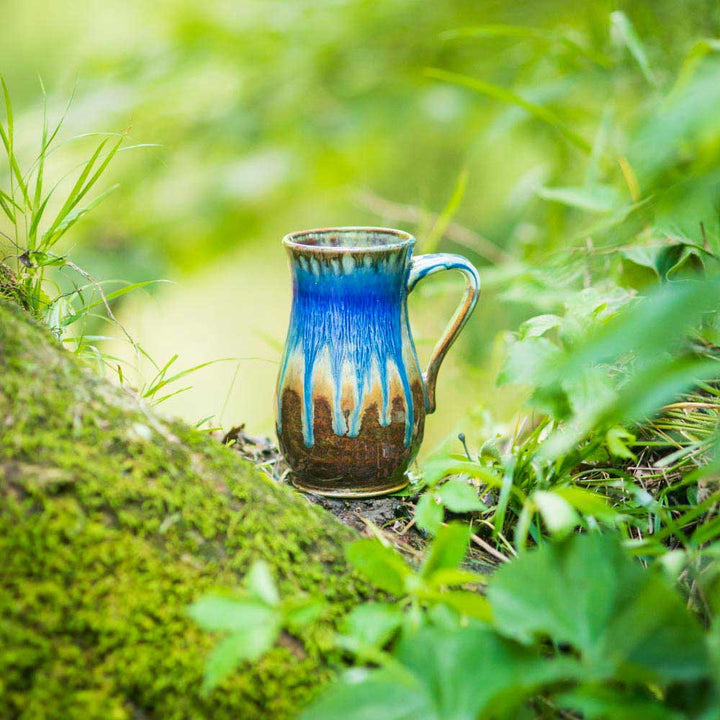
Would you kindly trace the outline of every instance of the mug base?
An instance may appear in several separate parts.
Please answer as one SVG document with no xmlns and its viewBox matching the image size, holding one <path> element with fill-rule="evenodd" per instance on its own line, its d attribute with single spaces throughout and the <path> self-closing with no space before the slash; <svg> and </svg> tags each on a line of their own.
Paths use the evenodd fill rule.
<svg viewBox="0 0 720 720">
<path fill-rule="evenodd" d="M 402 478 L 390 484 L 385 484 L 374 486 L 365 486 L 354 489 L 350 487 L 345 487 L 335 488 L 308 480 L 299 478 L 293 474 L 291 476 L 291 483 L 297 489 L 304 492 L 327 497 L 342 499 L 353 499 L 379 497 L 394 493 L 406 487 L 409 483 L 409 479 L 403 476 Z"/>
</svg>

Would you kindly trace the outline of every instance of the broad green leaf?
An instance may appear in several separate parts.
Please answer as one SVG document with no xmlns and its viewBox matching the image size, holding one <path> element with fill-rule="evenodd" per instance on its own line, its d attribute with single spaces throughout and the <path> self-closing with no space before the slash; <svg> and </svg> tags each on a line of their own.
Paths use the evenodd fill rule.
<svg viewBox="0 0 720 720">
<path fill-rule="evenodd" d="M 606 497 L 599 492 L 578 487 L 569 486 L 553 488 L 553 492 L 563 498 L 577 510 L 586 515 L 592 516 L 604 521 L 611 521 L 616 520 L 619 516 L 618 512 L 609 505 Z"/>
<path fill-rule="evenodd" d="M 440 720 L 432 707 L 432 698 L 427 695 L 429 691 L 415 677 L 401 669 L 388 668 L 372 671 L 357 669 L 348 672 L 298 716 L 300 720 L 381 720 Z"/>
<path fill-rule="evenodd" d="M 439 529 L 428 550 L 420 569 L 421 576 L 425 578 L 431 578 L 434 572 L 438 570 L 458 567 L 465 557 L 468 547 L 470 532 L 468 524 L 456 522 L 447 524 Z"/>
<path fill-rule="evenodd" d="M 562 358 L 562 354 L 559 348 L 549 340 L 543 337 L 528 337 L 527 339 L 516 341 L 511 344 L 505 362 L 497 380 L 499 386 L 507 383 L 524 384 L 535 384 L 541 382 L 547 376 L 547 369 Z"/>
<path fill-rule="evenodd" d="M 344 635 L 351 637 L 361 645 L 370 646 L 380 649 L 390 640 L 400 627 L 403 621 L 403 613 L 401 608 L 395 604 L 376 602 L 370 602 L 359 605 L 345 618 L 342 630 Z"/>
<path fill-rule="evenodd" d="M 663 280 L 676 276 L 684 271 L 689 271 L 690 276 L 697 275 L 703 270 L 703 261 L 698 248 L 694 246 L 682 243 L 673 243 L 664 245 L 648 246 L 642 245 L 621 249 L 620 254 L 623 259 L 650 270 L 656 278 Z"/>
<path fill-rule="evenodd" d="M 432 535 L 436 533 L 441 526 L 444 516 L 444 510 L 437 497 L 433 492 L 429 490 L 424 493 L 420 498 L 417 504 L 414 517 L 417 524 L 420 528 Z"/>
<path fill-rule="evenodd" d="M 400 596 L 406 593 L 406 579 L 414 574 L 411 569 L 399 553 L 395 550 L 382 544 L 379 539 L 361 539 L 346 546 L 345 554 L 350 564 L 377 587 L 394 595 Z"/>
<path fill-rule="evenodd" d="M 561 695 L 554 700 L 562 707 L 581 714 L 585 720 L 686 720 L 688 716 L 678 711 L 674 711 L 657 701 L 614 688 L 587 686 Z"/>
<path fill-rule="evenodd" d="M 451 478 L 436 489 L 435 493 L 445 507 L 451 511 L 457 513 L 463 513 L 488 510 L 485 504 L 479 499 L 477 489 L 472 485 L 458 478 Z"/>
<path fill-rule="evenodd" d="M 435 602 L 444 603 L 461 615 L 485 622 L 490 622 L 492 618 L 492 611 L 488 600 L 482 595 L 476 592 L 459 590 L 448 591 L 435 593 L 430 596 Z"/>
<path fill-rule="evenodd" d="M 252 566 L 245 579 L 245 583 L 249 593 L 271 606 L 276 606 L 280 600 L 276 585 L 267 563 L 263 561 L 256 561 Z"/>
<path fill-rule="evenodd" d="M 640 361 L 654 363 L 658 355 L 678 347 L 694 323 L 698 321 L 704 313 L 715 308 L 720 290 L 720 283 L 716 280 L 667 284 L 650 293 L 644 298 L 625 307 L 623 311 L 604 325 L 591 331 L 586 340 L 575 347 L 563 357 L 556 355 L 546 359 L 544 367 L 538 369 L 538 375 L 545 378 L 564 379 L 586 374 L 587 368 L 596 364 L 616 362 L 630 352 L 635 352 Z"/>
<path fill-rule="evenodd" d="M 188 614 L 202 627 L 207 630 L 232 632 L 243 631 L 258 625 L 272 624 L 277 613 L 265 604 L 251 598 L 243 599 L 236 599 L 215 595 L 206 595 L 188 607 Z"/>
<path fill-rule="evenodd" d="M 594 534 L 571 537 L 563 543 L 545 544 L 538 550 L 525 553 L 512 562 L 498 569 L 488 585 L 488 594 L 497 627 L 505 635 L 527 643 L 538 637 L 549 637 L 556 643 L 568 643 L 576 648 L 588 673 L 599 680 L 617 675 L 651 682 L 699 679 L 708 676 L 709 664 L 701 628 L 661 572 L 646 570 L 624 553 L 616 537 Z"/>
<path fill-rule="evenodd" d="M 445 455 L 438 455 L 424 462 L 423 469 L 423 474 L 426 484 L 432 487 L 447 476 L 454 475 L 467 475 L 478 479 L 482 482 L 493 487 L 498 487 L 503 483 L 494 471 L 478 463 L 459 456 Z"/>
<path fill-rule="evenodd" d="M 402 640 L 396 654 L 398 665 L 344 678 L 301 715 L 301 720 L 419 720 L 476 720 L 480 718 L 514 718 L 526 699 L 545 686 L 576 677 L 580 671 L 579 665 L 571 660 L 557 660 L 542 658 L 533 651 L 499 637 L 493 631 L 476 625 L 464 629 L 426 628 Z"/>
<path fill-rule="evenodd" d="M 322 616 L 326 609 L 327 605 L 322 602 L 312 600 L 308 598 L 299 601 L 295 600 L 290 600 L 283 604 L 283 612 L 285 624 L 292 630 L 296 630 L 305 627 L 314 623 Z"/>
<path fill-rule="evenodd" d="M 539 511 L 542 518 L 551 534 L 561 537 L 566 535 L 580 523 L 579 517 L 569 502 L 559 495 L 551 491 L 534 491 L 532 498 Z"/>
<path fill-rule="evenodd" d="M 563 323 L 563 319 L 559 316 L 551 314 L 545 314 L 531 318 L 520 325 L 518 332 L 519 339 L 522 340 L 528 338 L 540 337 L 553 328 L 560 327 Z"/>
<path fill-rule="evenodd" d="M 543 187 L 537 190 L 537 195 L 543 199 L 589 212 L 610 212 L 618 209 L 620 200 L 619 193 L 615 186 L 603 185 L 597 185 L 588 187 Z"/>
<path fill-rule="evenodd" d="M 487 578 L 485 575 L 460 568 L 443 568 L 435 571 L 428 580 L 428 584 L 436 587 L 447 586 L 452 586 L 468 584 L 486 584 Z"/>
</svg>

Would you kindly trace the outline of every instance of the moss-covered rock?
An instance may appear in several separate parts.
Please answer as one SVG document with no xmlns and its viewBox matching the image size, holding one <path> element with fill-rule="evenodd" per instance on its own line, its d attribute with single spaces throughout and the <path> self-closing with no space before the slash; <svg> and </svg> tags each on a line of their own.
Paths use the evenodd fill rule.
<svg viewBox="0 0 720 720">
<path fill-rule="evenodd" d="M 85 719 L 282 718 L 291 716 L 332 674 L 335 658 L 329 639 L 338 612 L 356 602 L 361 590 L 343 562 L 342 546 L 353 534 L 327 514 L 266 478 L 232 452 L 194 429 L 157 418 L 135 396 L 93 375 L 16 306 L 0 299 L 0 718 Z M 215 639 L 195 627 L 185 613 L 186 605 L 211 588 L 236 586 L 252 560 L 261 558 L 272 564 L 283 596 L 301 591 L 333 601 L 328 616 L 299 638 L 285 637 L 260 663 L 242 668 L 206 699 L 199 696 L 204 660 Z"/>
</svg>

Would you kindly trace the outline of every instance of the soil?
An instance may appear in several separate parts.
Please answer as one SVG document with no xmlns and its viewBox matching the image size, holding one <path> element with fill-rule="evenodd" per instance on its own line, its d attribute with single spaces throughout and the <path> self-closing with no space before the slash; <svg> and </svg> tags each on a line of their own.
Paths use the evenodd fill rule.
<svg viewBox="0 0 720 720">
<path fill-rule="evenodd" d="M 381 531 L 400 549 L 413 554 L 422 549 L 426 541 L 425 533 L 416 527 L 412 518 L 417 497 L 413 495 L 396 495 L 367 499 L 339 499 L 301 492 L 308 502 L 322 507 L 334 515 L 345 524 L 365 534 Z M 245 431 L 245 426 L 241 425 L 233 428 L 224 435 L 217 434 L 218 439 L 255 464 L 277 483 L 291 484 L 292 472 L 282 456 L 277 445 L 268 437 L 251 435 Z"/>
</svg>

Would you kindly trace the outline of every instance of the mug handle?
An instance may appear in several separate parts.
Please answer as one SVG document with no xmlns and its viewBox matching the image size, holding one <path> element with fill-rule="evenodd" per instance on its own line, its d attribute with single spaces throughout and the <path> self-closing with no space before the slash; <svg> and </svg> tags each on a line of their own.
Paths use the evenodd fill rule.
<svg viewBox="0 0 720 720">
<path fill-rule="evenodd" d="M 426 391 L 426 413 L 432 413 L 436 410 L 435 389 L 439 368 L 448 350 L 469 318 L 476 305 L 480 292 L 480 278 L 477 270 L 469 260 L 459 255 L 444 253 L 435 253 L 412 257 L 406 289 L 411 292 L 420 280 L 435 273 L 445 270 L 459 270 L 465 277 L 466 287 L 463 299 L 433 350 L 426 370 L 423 375 L 423 379 Z"/>
</svg>

